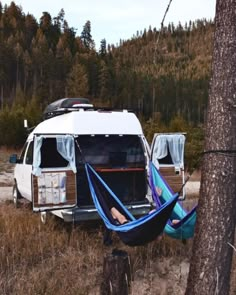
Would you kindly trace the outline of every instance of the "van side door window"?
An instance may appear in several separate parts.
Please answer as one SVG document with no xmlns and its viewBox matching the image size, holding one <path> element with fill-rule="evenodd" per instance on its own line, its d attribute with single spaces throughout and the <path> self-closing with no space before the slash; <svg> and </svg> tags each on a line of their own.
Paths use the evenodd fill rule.
<svg viewBox="0 0 236 295">
<path fill-rule="evenodd" d="M 30 141 L 27 141 L 23 148 L 22 152 L 15 168 L 15 171 L 14 176 L 17 183 L 18 189 L 23 197 L 29 200 L 30 202 L 32 199 L 31 183 L 32 163 L 33 142 L 34 141 L 28 142 Z"/>
<path fill-rule="evenodd" d="M 29 142 L 26 142 L 21 153 L 20 157 L 18 161 L 19 164 L 23 164 L 23 162 L 26 151 L 28 143 Z"/>
<path fill-rule="evenodd" d="M 25 162 L 27 165 L 32 165 L 33 161 L 33 141 L 31 141 L 28 148 L 26 155 Z"/>
</svg>

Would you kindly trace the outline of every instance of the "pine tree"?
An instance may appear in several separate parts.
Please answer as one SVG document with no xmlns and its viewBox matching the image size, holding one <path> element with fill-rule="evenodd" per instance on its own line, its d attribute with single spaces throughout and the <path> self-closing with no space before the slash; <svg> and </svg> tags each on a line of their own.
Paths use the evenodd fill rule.
<svg viewBox="0 0 236 295">
<path fill-rule="evenodd" d="M 106 39 L 102 39 L 100 43 L 100 46 L 99 53 L 101 56 L 102 57 L 106 56 L 107 51 L 106 48 Z"/>
<path fill-rule="evenodd" d="M 110 95 L 109 86 L 110 75 L 109 74 L 108 68 L 105 62 L 102 59 L 101 64 L 100 73 L 99 77 L 100 95 L 99 95 L 101 99 L 106 100 L 108 100 Z"/>
<path fill-rule="evenodd" d="M 95 48 L 94 40 L 92 39 L 91 30 L 91 22 L 89 21 L 87 21 L 84 26 L 83 29 L 82 33 L 81 31 L 81 35 L 80 37 L 85 48 L 90 50 Z"/>
<path fill-rule="evenodd" d="M 86 97 L 88 93 L 88 80 L 85 68 L 80 64 L 78 63 L 73 66 L 71 71 L 68 76 L 66 83 L 66 88 L 67 96 L 70 97 Z"/>
<path fill-rule="evenodd" d="M 207 118 L 205 142 L 205 151 L 200 192 L 199 207 L 197 213 L 198 214 L 188 283 L 186 294 L 192 295 L 199 294 L 207 294 L 211 295 L 216 294 L 225 295 L 229 294 L 230 273 L 231 269 L 235 230 L 236 220 L 235 210 L 236 196 L 236 122 L 235 110 L 236 102 L 236 82 L 235 78 L 236 72 L 236 57 L 235 53 L 236 43 L 235 33 L 236 29 L 236 2 L 229 0 L 217 0 L 216 5 L 215 32 L 212 70 L 213 74 L 210 88 L 208 114 Z"/>
</svg>

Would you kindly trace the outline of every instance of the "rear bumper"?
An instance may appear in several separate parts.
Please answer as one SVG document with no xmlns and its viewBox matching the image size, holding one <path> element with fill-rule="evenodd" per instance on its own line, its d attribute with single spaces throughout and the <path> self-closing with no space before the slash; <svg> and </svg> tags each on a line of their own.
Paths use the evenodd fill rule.
<svg viewBox="0 0 236 295">
<path fill-rule="evenodd" d="M 76 207 L 76 208 L 64 210 L 61 211 L 62 218 L 63 218 L 65 222 L 71 222 L 88 221 L 97 220 L 101 219 L 95 208 L 82 208 Z M 141 204 L 129 205 L 126 206 L 130 213 L 135 216 L 139 216 L 147 214 L 150 210 L 152 204 L 146 203 L 145 204 Z"/>
</svg>

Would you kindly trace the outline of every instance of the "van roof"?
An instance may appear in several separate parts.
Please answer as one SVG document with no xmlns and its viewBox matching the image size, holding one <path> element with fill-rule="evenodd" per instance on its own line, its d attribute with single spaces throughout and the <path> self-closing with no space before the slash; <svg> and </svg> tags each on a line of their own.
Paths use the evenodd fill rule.
<svg viewBox="0 0 236 295">
<path fill-rule="evenodd" d="M 142 135 L 143 133 L 141 125 L 138 119 L 135 114 L 124 110 L 122 111 L 113 111 L 85 110 L 81 109 L 81 110 L 69 112 L 46 120 L 37 125 L 29 137 L 30 139 L 35 134 L 63 134 L 86 135 L 101 135 L 105 134 L 116 135 Z"/>
</svg>

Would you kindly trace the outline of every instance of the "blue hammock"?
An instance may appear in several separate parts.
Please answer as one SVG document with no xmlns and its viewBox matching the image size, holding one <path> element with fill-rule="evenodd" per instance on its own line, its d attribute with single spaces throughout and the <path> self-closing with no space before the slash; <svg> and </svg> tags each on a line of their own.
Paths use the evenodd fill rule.
<svg viewBox="0 0 236 295">
<path fill-rule="evenodd" d="M 171 197 L 169 201 L 165 202 L 165 204 L 153 212 L 142 217 L 138 219 L 135 218 L 122 203 L 103 180 L 90 165 L 86 163 L 85 166 L 86 171 L 90 190 L 92 198 L 99 215 L 100 215 L 104 222 L 107 228 L 111 230 L 116 231 L 119 236 L 124 243 L 130 246 L 134 246 L 143 245 L 155 239 L 158 235 L 162 233 L 176 203 L 178 198 L 178 193 Z M 121 225 L 117 225 L 111 214 L 110 209 L 113 206 L 121 212 L 130 222 Z"/>
<path fill-rule="evenodd" d="M 164 229 L 165 233 L 170 236 L 177 239 L 187 239 L 193 237 L 196 220 L 196 211 L 197 205 L 190 211 L 186 212 L 179 202 L 177 202 L 174 208 L 169 220 Z M 155 166 L 151 161 L 150 164 L 150 183 L 152 191 L 154 202 L 155 200 L 157 206 L 162 206 L 172 198 L 174 194 L 172 190 L 167 183 Z M 156 187 L 162 188 L 162 195 L 158 196 L 156 189 Z M 171 220 L 175 219 L 180 221 L 176 224 L 172 224 Z"/>
</svg>

